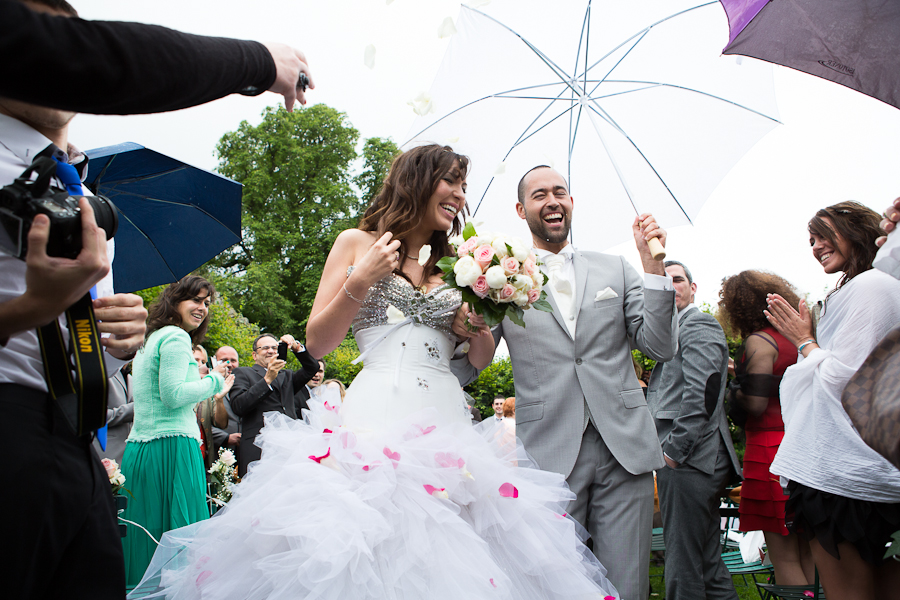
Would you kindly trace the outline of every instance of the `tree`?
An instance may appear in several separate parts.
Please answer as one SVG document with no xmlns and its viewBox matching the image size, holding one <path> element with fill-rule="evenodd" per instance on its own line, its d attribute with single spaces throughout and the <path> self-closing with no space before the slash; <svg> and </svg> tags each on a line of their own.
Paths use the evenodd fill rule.
<svg viewBox="0 0 900 600">
<path fill-rule="evenodd" d="M 481 372 L 476 380 L 464 388 L 475 400 L 475 406 L 480 410 L 483 417 L 487 417 L 493 415 L 492 403 L 494 398 L 498 396 L 510 397 L 516 395 L 510 356 L 497 358 Z"/>
<path fill-rule="evenodd" d="M 389 159 L 398 150 L 392 142 L 375 138 L 366 141 L 363 150 L 364 165 L 362 175 L 351 178 L 351 165 L 357 158 L 356 145 L 359 133 L 346 121 L 346 115 L 330 107 L 319 104 L 290 113 L 282 108 L 267 108 L 258 127 L 243 121 L 236 131 L 225 134 L 217 146 L 219 172 L 243 184 L 242 241 L 210 263 L 210 270 L 216 284 L 251 322 L 258 323 L 262 331 L 279 335 L 289 332 L 302 339 L 301 330 L 309 316 L 327 254 L 338 232 L 355 225 L 359 212 L 381 182 Z"/>
</svg>

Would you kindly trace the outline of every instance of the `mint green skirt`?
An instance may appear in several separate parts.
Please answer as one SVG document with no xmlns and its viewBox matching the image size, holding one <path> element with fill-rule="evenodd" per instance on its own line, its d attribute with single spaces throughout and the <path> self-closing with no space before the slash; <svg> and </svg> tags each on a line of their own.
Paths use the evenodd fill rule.
<svg viewBox="0 0 900 600">
<path fill-rule="evenodd" d="M 144 442 L 127 442 L 121 469 L 126 479 L 124 487 L 132 493 L 122 517 L 144 526 L 158 541 L 164 532 L 182 527 L 209 518 L 209 509 L 206 500 L 206 479 L 202 455 L 197 439 L 182 436 L 171 436 Z M 132 587 L 139 583 L 156 549 L 156 543 L 141 529 L 129 524 L 126 536 L 123 541 L 127 586 Z"/>
</svg>

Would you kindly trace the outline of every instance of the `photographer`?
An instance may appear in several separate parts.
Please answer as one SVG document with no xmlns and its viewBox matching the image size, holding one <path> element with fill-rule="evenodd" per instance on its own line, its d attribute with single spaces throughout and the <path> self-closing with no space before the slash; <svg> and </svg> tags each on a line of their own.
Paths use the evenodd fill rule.
<svg viewBox="0 0 900 600">
<path fill-rule="evenodd" d="M 43 215 L 35 216 L 27 233 L 28 250 L 24 261 L 0 252 L 0 408 L 7 423 L 7 482 L 5 493 L 0 496 L 0 513 L 6 517 L 7 544 L 14 549 L 3 562 L 0 573 L 11 598 L 121 598 L 124 594 L 124 573 L 121 544 L 108 477 L 91 447 L 91 435 L 77 436 L 57 403 L 50 397 L 36 328 L 60 319 L 63 344 L 70 346 L 63 312 L 96 285 L 97 297 L 93 304 L 99 334 L 108 334 L 103 341 L 107 374 L 112 377 L 142 344 L 147 314 L 138 295 L 113 293 L 110 269 L 113 246 L 95 220 L 90 201 L 81 198 L 82 249 L 75 259 L 47 255 L 46 248 L 51 235 L 49 219 Z M 75 114 L 0 98 L 0 187 L 11 183 L 39 156 L 52 157 L 83 171 L 88 160 L 67 142 L 68 125 Z M 30 6 L 56 14 L 74 14 L 52 0 L 45 7 L 33 1 Z M 72 193 L 79 184 L 55 180 L 54 185 Z"/>
</svg>

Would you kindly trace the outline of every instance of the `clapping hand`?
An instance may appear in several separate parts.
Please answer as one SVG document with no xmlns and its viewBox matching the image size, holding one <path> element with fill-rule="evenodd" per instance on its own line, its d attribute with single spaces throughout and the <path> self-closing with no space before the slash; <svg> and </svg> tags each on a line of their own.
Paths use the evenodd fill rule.
<svg viewBox="0 0 900 600">
<path fill-rule="evenodd" d="M 792 343 L 797 346 L 810 339 L 814 339 L 812 319 L 805 301 L 801 300 L 799 306 L 799 311 L 795 310 L 784 298 L 777 294 L 767 294 L 768 308 L 763 311 L 770 324 L 780 333 Z"/>
<path fill-rule="evenodd" d="M 893 201 L 892 205 L 887 208 L 884 213 L 885 217 L 880 224 L 881 227 L 888 235 L 895 230 L 900 219 L 900 198 L 898 198 Z M 887 236 L 881 236 L 876 239 L 876 246 L 881 247 L 887 240 Z"/>
</svg>

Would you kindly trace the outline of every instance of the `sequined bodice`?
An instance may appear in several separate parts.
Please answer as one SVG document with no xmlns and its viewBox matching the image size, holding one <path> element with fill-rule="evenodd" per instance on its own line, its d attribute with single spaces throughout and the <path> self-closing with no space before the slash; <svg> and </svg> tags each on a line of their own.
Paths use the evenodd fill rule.
<svg viewBox="0 0 900 600">
<path fill-rule="evenodd" d="M 400 276 L 393 274 L 381 280 L 371 287 L 352 324 L 354 335 L 367 328 L 390 324 L 388 320 L 388 307 L 392 305 L 407 317 L 412 317 L 416 323 L 423 324 L 452 337 L 451 326 L 456 313 L 447 311 L 462 304 L 460 291 L 442 284 L 424 294 Z M 348 274 L 353 271 L 352 265 L 348 270 Z"/>
</svg>

